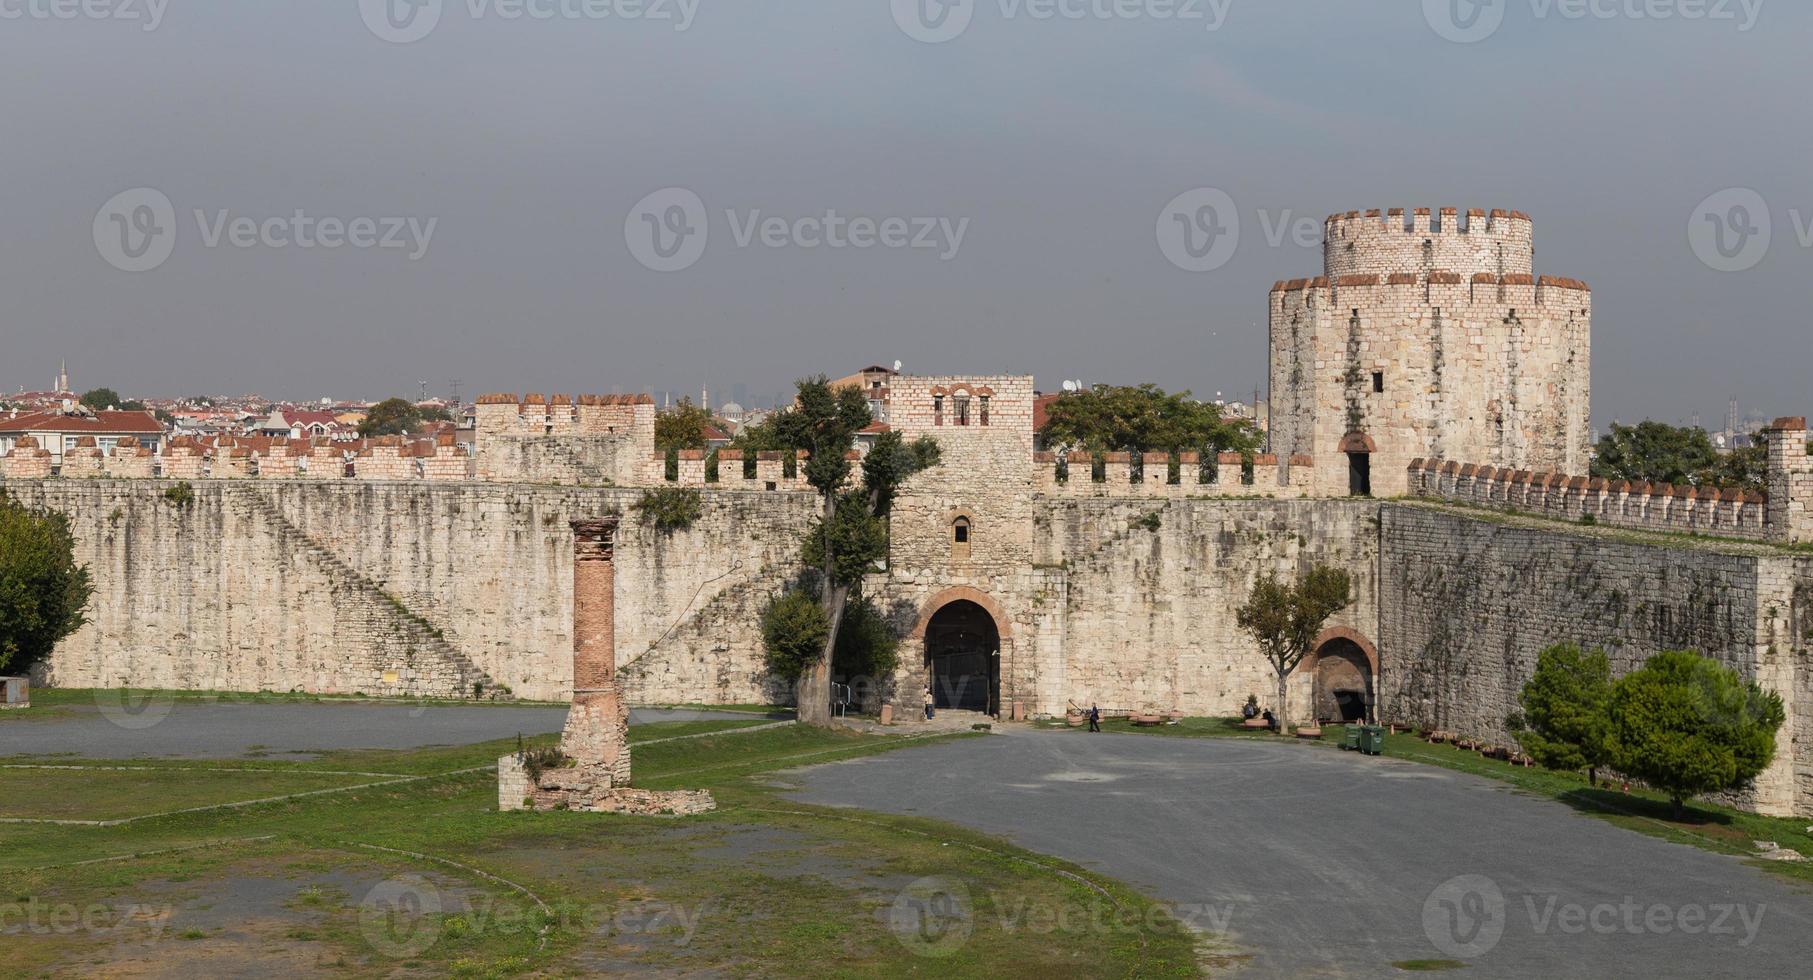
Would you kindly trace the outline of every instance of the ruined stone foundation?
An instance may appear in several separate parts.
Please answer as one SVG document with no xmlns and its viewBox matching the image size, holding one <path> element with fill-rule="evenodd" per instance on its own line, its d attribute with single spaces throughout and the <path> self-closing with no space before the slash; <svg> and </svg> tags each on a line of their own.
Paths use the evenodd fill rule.
<svg viewBox="0 0 1813 980">
<path fill-rule="evenodd" d="M 558 809 L 635 814 L 697 814 L 716 808 L 708 791 L 651 791 L 630 788 L 631 758 L 627 737 L 629 707 L 615 677 L 614 626 L 614 538 L 618 523 L 616 518 L 572 522 L 575 544 L 574 579 L 574 694 L 559 748 L 570 764 L 543 769 L 532 779 L 525 759 L 516 753 L 499 759 L 499 809 Z"/>
</svg>

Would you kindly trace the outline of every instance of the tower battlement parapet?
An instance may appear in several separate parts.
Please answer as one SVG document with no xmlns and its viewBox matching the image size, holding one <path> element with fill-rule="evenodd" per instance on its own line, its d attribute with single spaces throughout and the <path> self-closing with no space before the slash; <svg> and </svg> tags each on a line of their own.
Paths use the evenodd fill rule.
<svg viewBox="0 0 1813 980">
<path fill-rule="evenodd" d="M 1441 269 L 1464 273 L 1487 272 L 1498 275 L 1533 273 L 1533 224 L 1529 216 L 1517 211 L 1471 209 L 1463 216 L 1458 208 L 1392 210 L 1351 211 L 1330 216 L 1325 223 L 1325 266 L 1329 277 L 1374 273 L 1382 274 L 1409 269 Z"/>
</svg>

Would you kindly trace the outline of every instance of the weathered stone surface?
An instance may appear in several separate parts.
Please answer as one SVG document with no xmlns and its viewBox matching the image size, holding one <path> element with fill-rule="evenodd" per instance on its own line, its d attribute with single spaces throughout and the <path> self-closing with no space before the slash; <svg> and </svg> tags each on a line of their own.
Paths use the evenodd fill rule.
<svg viewBox="0 0 1813 980">
<path fill-rule="evenodd" d="M 1382 510 L 1380 647 L 1386 657 L 1382 716 L 1493 743 L 1512 743 L 1506 724 L 1543 648 L 1564 640 L 1607 650 L 1615 676 L 1630 672 L 1659 650 L 1693 649 L 1719 660 L 1783 696 L 1789 720 L 1778 738 L 1777 762 L 1741 802 L 1768 813 L 1813 812 L 1813 771 L 1806 733 L 1813 732 L 1813 674 L 1803 666 L 1813 617 L 1813 559 L 1739 543 L 1666 546 L 1530 523 L 1521 524 L 1408 505 L 1386 505 Z"/>
<path fill-rule="evenodd" d="M 1440 227 L 1426 208 L 1406 218 L 1401 208 L 1396 215 L 1333 215 L 1326 225 L 1324 275 L 1278 283 L 1270 297 L 1272 444 L 1280 454 L 1313 457 L 1315 493 L 1333 495 L 1348 492 L 1348 450 L 1369 450 L 1372 487 L 1380 495 L 1402 494 L 1408 461 L 1416 457 L 1442 457 L 1501 466 L 1583 472 L 1588 461 L 1591 292 L 1574 280 L 1532 276 L 1533 238 L 1529 217 L 1513 212 L 1479 213 L 1463 232 L 1457 214 L 1443 214 Z"/>
<path fill-rule="evenodd" d="M 701 519 L 685 530 L 658 532 L 631 509 L 644 490 L 567 488 L 457 482 L 375 483 L 296 480 L 196 482 L 187 507 L 167 501 L 165 480 L 7 480 L 9 495 L 71 515 L 80 561 L 91 566 L 97 590 L 90 624 L 59 646 L 46 678 L 56 686 L 290 691 L 471 696 L 470 680 L 486 677 L 520 697 L 563 701 L 572 693 L 572 555 L 570 519 L 621 512 L 614 603 L 620 682 L 634 701 L 764 703 L 785 694 L 761 674 L 760 636 L 748 628 L 778 581 L 794 573 L 799 539 L 816 503 L 805 494 L 707 493 Z M 469 662 L 464 667 L 445 655 L 444 645 Z"/>
</svg>

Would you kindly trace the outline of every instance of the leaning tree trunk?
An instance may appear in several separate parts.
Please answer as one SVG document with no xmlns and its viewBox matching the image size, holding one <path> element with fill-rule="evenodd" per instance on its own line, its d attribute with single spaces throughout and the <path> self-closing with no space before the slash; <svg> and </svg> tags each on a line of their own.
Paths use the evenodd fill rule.
<svg viewBox="0 0 1813 980">
<path fill-rule="evenodd" d="M 797 720 L 802 723 L 822 727 L 831 727 L 831 662 L 848 589 L 834 585 L 834 556 L 832 550 L 832 529 L 836 517 L 837 503 L 836 493 L 825 493 L 821 530 L 823 553 L 821 572 L 821 599 L 830 627 L 824 645 L 815 661 L 803 672 L 796 685 Z"/>
<path fill-rule="evenodd" d="M 825 645 L 813 664 L 802 674 L 796 688 L 797 717 L 799 722 L 829 728 L 832 722 L 831 705 L 831 671 L 833 654 L 837 636 L 850 592 L 849 587 L 837 587 L 831 590 L 827 601 L 829 629 Z"/>
</svg>

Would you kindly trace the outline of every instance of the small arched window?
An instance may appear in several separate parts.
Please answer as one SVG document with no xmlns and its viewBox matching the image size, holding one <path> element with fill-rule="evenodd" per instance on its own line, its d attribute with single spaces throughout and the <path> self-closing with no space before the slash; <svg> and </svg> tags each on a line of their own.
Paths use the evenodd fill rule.
<svg viewBox="0 0 1813 980">
<path fill-rule="evenodd" d="M 971 519 L 967 516 L 961 515 L 952 520 L 951 531 L 952 553 L 953 560 L 968 560 L 970 553 L 972 532 Z"/>
</svg>

